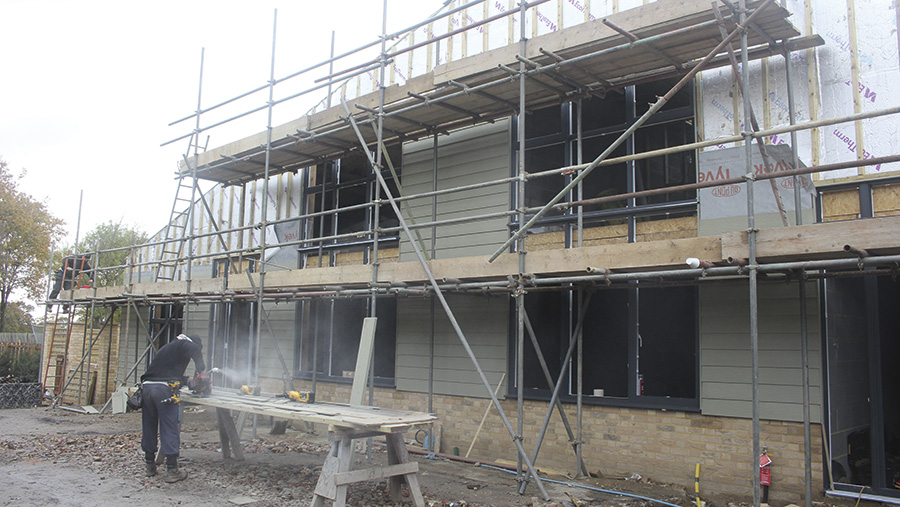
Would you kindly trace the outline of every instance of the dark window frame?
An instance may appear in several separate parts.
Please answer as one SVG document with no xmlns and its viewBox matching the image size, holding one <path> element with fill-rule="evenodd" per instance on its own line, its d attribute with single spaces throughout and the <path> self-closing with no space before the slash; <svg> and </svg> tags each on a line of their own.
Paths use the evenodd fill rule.
<svg viewBox="0 0 900 507">
<path fill-rule="evenodd" d="M 690 341 L 690 355 L 693 359 L 693 365 L 686 381 L 692 384 L 693 396 L 678 398 L 637 394 L 640 356 L 639 321 L 640 291 L 662 290 L 666 288 L 650 286 L 640 287 L 636 281 L 629 288 L 601 289 L 596 292 L 615 291 L 622 295 L 626 309 L 623 321 L 615 323 L 620 334 L 615 339 L 622 355 L 625 381 L 624 394 L 607 391 L 603 397 L 592 396 L 594 387 L 585 380 L 582 402 L 591 405 L 676 410 L 700 412 L 700 388 L 699 289 L 693 285 L 680 288 L 692 290 L 691 303 L 694 308 L 688 325 L 693 328 L 691 336 L 682 338 Z M 569 344 L 569 336 L 576 326 L 578 320 L 574 309 L 579 303 L 575 293 L 558 292 L 554 293 L 534 293 L 536 297 L 551 300 L 557 293 L 559 314 L 548 319 L 538 319 L 530 311 L 529 316 L 545 356 L 548 367 L 555 383 Z M 525 342 L 525 387 L 523 394 L 526 399 L 548 401 L 552 394 L 553 386 L 546 386 L 546 380 L 533 351 L 531 340 L 526 331 Z M 573 354 L 559 398 L 564 403 L 576 403 L 577 351 Z M 515 303 L 511 302 L 510 311 L 510 330 L 508 368 L 512 373 L 516 371 Z M 541 320 L 561 323 L 557 343 L 541 340 Z M 507 396 L 517 396 L 517 388 L 515 381 L 509 383 Z M 598 367 L 598 362 L 585 360 L 585 370 Z M 585 357 L 590 353 L 586 345 Z M 590 340 L 586 332 L 585 343 Z M 588 315 L 593 310 L 589 306 Z M 532 305 L 526 301 L 526 307 Z"/>
<path fill-rule="evenodd" d="M 371 314 L 371 298 L 315 298 L 296 302 L 295 323 L 296 334 L 295 341 L 294 378 L 309 380 L 313 377 L 312 367 L 313 343 L 311 339 L 316 339 L 316 380 L 340 383 L 352 383 L 353 378 L 342 376 L 343 368 L 339 373 L 335 367 L 342 365 L 355 367 L 363 318 Z M 394 387 L 396 374 L 397 298 L 381 297 L 376 304 L 378 322 L 376 326 L 374 359 L 375 385 L 381 387 Z M 342 359 L 335 356 L 344 351 Z M 342 335 L 336 337 L 335 331 Z M 348 356 L 347 351 L 353 352 Z"/>
<path fill-rule="evenodd" d="M 368 203 L 374 200 L 376 195 L 383 199 L 384 193 L 367 158 L 359 154 L 330 161 L 311 167 L 304 182 L 303 196 L 304 208 L 311 212 L 317 212 Z M 306 220 L 302 230 L 303 238 L 311 240 L 310 245 L 297 248 L 300 253 L 312 253 L 320 250 L 316 238 L 371 230 L 374 224 L 374 211 L 372 206 L 310 218 Z M 362 240 L 354 237 L 326 241 L 322 246 L 323 251 L 329 255 L 337 249 L 367 250 L 375 242 L 371 236 Z M 399 226 L 399 222 L 391 206 L 383 203 L 379 211 L 379 229 Z M 393 196 L 398 196 L 397 187 L 390 169 L 386 168 L 381 171 L 382 176 L 392 189 Z M 379 236 L 379 245 L 389 247 L 399 243 L 399 234 Z M 389 147 L 389 153 L 392 161 L 399 161 L 401 157 L 400 145 Z M 400 177 L 401 167 L 397 166 L 393 170 Z M 318 183 L 311 185 L 314 174 Z M 345 222 L 348 218 L 353 221 L 350 226 Z M 320 226 L 324 228 L 320 235 Z M 359 187 L 364 187 L 362 194 Z"/>
<path fill-rule="evenodd" d="M 159 305 L 150 305 L 150 315 L 148 324 L 150 328 L 150 336 L 155 338 L 156 348 L 157 349 L 175 340 L 176 337 L 183 332 L 184 314 L 184 303 L 170 303 Z"/>
<path fill-rule="evenodd" d="M 633 240 L 637 218 L 645 218 L 696 215 L 698 199 L 695 191 L 693 197 L 677 199 L 655 198 L 655 202 L 639 203 L 629 198 L 623 207 L 604 206 L 599 209 L 585 208 L 582 214 L 585 226 L 600 225 L 612 219 L 626 219 L 629 224 L 629 241 Z M 561 113 L 561 131 L 553 133 L 542 132 L 539 136 L 529 137 L 529 117 L 526 121 L 526 152 L 545 148 L 557 144 L 565 144 L 565 156 L 556 167 L 572 166 L 577 162 L 576 151 L 577 147 L 576 104 L 570 102 L 545 109 L 560 107 Z M 679 101 L 673 101 L 652 117 L 637 130 L 635 135 L 646 133 L 651 129 L 679 122 L 689 125 L 694 139 L 696 139 L 695 112 L 693 87 L 691 83 L 678 93 Z M 649 105 L 642 105 L 641 110 L 637 110 L 636 97 L 639 91 L 634 86 L 626 88 L 622 93 L 610 92 L 608 97 L 622 97 L 624 104 L 622 121 L 599 126 L 581 132 L 586 148 L 591 141 L 606 138 L 612 141 L 640 116 Z M 643 167 L 647 167 L 656 158 L 623 164 L 625 183 L 624 188 L 618 188 L 616 193 L 641 190 L 639 175 Z M 537 222 L 539 226 L 569 225 L 576 220 L 577 208 L 572 208 L 560 213 L 549 213 Z M 680 155 L 686 160 L 684 169 L 685 183 L 696 182 L 697 158 L 693 150 Z M 514 124 L 512 132 L 513 158 L 510 176 L 516 176 L 517 166 L 516 160 L 519 148 L 518 131 Z M 635 153 L 634 134 L 618 148 L 626 154 Z M 562 183 L 553 184 L 554 195 L 571 181 L 572 175 L 543 177 L 563 179 Z M 547 201 L 530 202 L 527 196 L 525 206 L 543 206 Z M 573 202 L 576 198 L 574 189 L 563 202 Z M 593 173 L 585 179 L 585 186 L 600 175 Z M 534 185 L 536 180 L 531 180 L 526 186 L 526 193 L 534 195 L 536 190 L 528 191 L 529 185 Z M 519 225 L 515 217 L 508 225 L 515 230 Z M 513 187 L 513 210 L 518 204 L 515 200 L 517 193 Z M 650 88 L 660 83 L 649 83 L 637 86 Z M 588 163 L 592 158 L 585 156 L 583 160 Z M 685 142 L 676 142 L 671 145 L 679 145 Z"/>
</svg>

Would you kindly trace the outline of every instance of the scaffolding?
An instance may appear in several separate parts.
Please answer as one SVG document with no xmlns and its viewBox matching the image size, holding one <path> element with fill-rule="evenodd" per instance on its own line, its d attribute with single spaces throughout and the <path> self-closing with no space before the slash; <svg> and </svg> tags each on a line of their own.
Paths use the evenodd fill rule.
<svg viewBox="0 0 900 507">
<path fill-rule="evenodd" d="M 584 310 L 570 336 L 563 366 L 555 380 L 547 367 L 525 307 L 525 294 L 534 291 L 565 291 L 577 295 L 577 307 L 587 308 L 592 289 L 647 284 L 695 284 L 714 279 L 747 281 L 749 291 L 753 450 L 746 462 L 755 464 L 760 454 L 758 279 L 807 281 L 833 276 L 895 274 L 900 259 L 900 244 L 893 233 L 876 238 L 849 224 L 803 224 L 799 179 L 805 175 L 900 161 L 898 155 L 800 167 L 796 132 L 897 114 L 899 107 L 797 123 L 790 64 L 785 65 L 791 125 L 762 129 L 756 120 L 748 92 L 742 94 L 742 117 L 752 119 L 739 134 L 617 157 L 614 151 L 701 71 L 730 65 L 742 93 L 750 90 L 750 60 L 780 55 L 788 63 L 791 54 L 824 44 L 818 35 L 802 35 L 787 21 L 788 11 L 771 0 L 700 7 L 701 1 L 663 14 L 646 6 L 572 28 L 571 42 L 530 37 L 521 21 L 517 42 L 434 68 L 397 86 L 386 86 L 392 65 L 422 48 L 440 55 L 440 43 L 451 44 L 453 37 L 503 19 L 526 19 L 548 0 L 518 3 L 518 7 L 489 17 L 485 0 L 475 0 L 453 8 L 449 1 L 427 21 L 387 34 L 387 0 L 379 40 L 334 57 L 325 61 L 282 78 L 275 77 L 275 26 L 273 30 L 271 69 L 267 85 L 211 106 L 202 106 L 202 54 L 197 110 L 172 124 L 193 120 L 193 130 L 164 144 L 188 140 L 189 152 L 180 164 L 178 192 L 191 192 L 190 200 L 176 195 L 170 221 L 160 239 L 129 248 L 124 266 L 95 266 L 94 271 L 126 269 L 126 286 L 72 290 L 63 297 L 67 304 L 131 309 L 148 332 L 146 348 L 123 379 L 127 379 L 155 346 L 157 340 L 137 308 L 183 302 L 186 313 L 191 304 L 256 302 L 253 362 L 248 371 L 259 376 L 260 343 L 273 333 L 263 302 L 348 298 L 369 298 L 369 316 L 375 317 L 377 296 L 422 296 L 441 306 L 516 448 L 521 494 L 532 479 L 544 498 L 549 498 L 535 468 L 553 410 L 559 411 L 573 449 L 576 473 L 588 475 L 582 455 L 583 436 L 581 364 L 577 368 L 577 416 L 570 422 L 559 396 L 573 355 L 582 361 Z M 747 195 L 747 229 L 717 238 L 689 238 L 653 251 L 654 256 L 604 265 L 583 250 L 583 211 L 586 206 L 725 185 L 742 185 Z M 535 109 L 567 102 L 576 103 L 578 140 L 582 138 L 581 99 L 665 78 L 679 81 L 591 162 L 585 163 L 579 149 L 576 164 L 543 171 L 526 171 L 526 124 Z M 512 176 L 475 184 L 439 189 L 415 194 L 404 194 L 389 154 L 390 147 L 413 140 L 433 139 L 436 176 L 438 138 L 462 127 L 487 123 L 515 115 L 518 150 Z M 593 171 L 617 164 L 695 150 L 736 142 L 745 149 L 746 172 L 737 177 L 585 199 L 580 184 Z M 517 425 L 509 418 L 445 297 L 445 293 L 505 294 L 515 298 Z M 309 211 L 273 220 L 268 216 L 271 178 L 350 156 L 365 156 L 377 182 L 373 198 L 364 204 Z M 437 260 L 434 242 L 438 226 L 500 219 L 510 222 L 510 237 L 488 257 Z M 262 181 L 261 216 L 248 225 L 242 213 L 239 227 L 221 228 L 198 186 L 200 179 L 240 188 L 243 203 L 248 183 Z M 532 341 L 552 391 L 540 433 L 530 453 L 524 446 L 524 341 Z M 508 189 L 514 203 L 508 211 L 438 219 L 437 197 L 483 188 Z M 796 212 L 792 222 L 779 201 L 783 228 L 761 230 L 756 223 L 754 182 L 792 177 Z M 237 148 L 203 151 L 201 135 L 227 122 L 264 110 L 268 116 L 264 135 Z M 565 259 L 556 250 L 528 252 L 525 235 L 551 210 L 577 216 L 564 245 Z M 806 506 L 812 503 L 809 357 L 806 307 L 801 305 L 802 376 Z M 758 174 L 752 166 L 752 149 L 767 157 L 764 139 L 782 133 L 790 135 L 794 169 Z M 273 125 L 273 107 L 327 88 L 327 106 L 285 126 Z M 309 232 L 315 220 L 359 209 L 371 218 L 367 230 L 344 233 Z M 316 253 L 319 267 L 270 271 L 267 250 L 278 247 Z M 415 31 L 482 5 L 486 17 L 416 43 Z M 563 175 L 568 183 L 541 207 L 525 206 L 528 182 Z M 365 245 L 364 264 L 355 266 L 322 265 L 325 250 L 352 242 Z M 268 94 L 264 105 L 208 125 L 201 123 L 206 114 L 260 93 Z M 407 239 L 417 262 L 382 263 L 378 245 L 397 236 Z M 332 90 L 365 73 L 377 73 L 374 92 L 353 98 L 342 94 L 332 107 Z M 306 91 L 275 99 L 276 85 L 315 72 L 326 72 Z M 224 278 L 195 277 L 190 267 L 214 259 L 227 259 Z M 266 232 L 284 224 L 302 224 L 300 238 L 271 241 Z M 408 208 L 413 201 L 430 203 L 431 221 L 416 223 Z M 333 66 L 376 46 L 378 57 L 335 71 Z M 379 217 L 387 205 L 397 218 L 397 226 L 380 226 Z M 218 241 L 219 249 L 200 254 L 193 246 L 201 241 Z M 286 388 L 293 381 L 281 350 L 277 349 Z M 760 505 L 760 481 L 754 474 L 753 505 Z M 697 252 L 696 265 L 684 266 L 684 252 Z M 633 237 L 617 251 L 623 258 L 634 244 Z M 241 269 L 246 258 L 259 269 L 252 273 Z M 370 374 L 369 403 L 374 397 L 374 368 Z M 431 412 L 434 378 L 429 378 L 428 403 Z M 806 283 L 800 283 L 799 301 L 807 300 Z M 210 224 L 207 233 L 196 229 L 201 219 Z M 535 49 L 535 41 L 561 45 Z M 225 235 L 236 235 L 239 244 L 224 241 Z M 258 230 L 258 242 L 243 239 Z M 430 231 L 431 246 L 421 235 Z M 407 40 L 406 47 L 388 41 Z"/>
</svg>

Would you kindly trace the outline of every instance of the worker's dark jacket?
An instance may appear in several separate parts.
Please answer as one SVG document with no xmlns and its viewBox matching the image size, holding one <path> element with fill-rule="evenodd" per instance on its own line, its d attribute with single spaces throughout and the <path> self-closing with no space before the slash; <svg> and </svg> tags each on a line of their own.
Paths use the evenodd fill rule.
<svg viewBox="0 0 900 507">
<path fill-rule="evenodd" d="M 61 290 L 70 290 L 82 272 L 93 270 L 88 261 L 88 256 L 84 255 L 77 257 L 71 255 L 64 258 L 61 267 L 55 271 L 53 278 L 54 285 L 48 299 L 55 299 Z M 94 277 L 92 272 L 90 277 L 92 282 Z"/>
<path fill-rule="evenodd" d="M 180 380 L 184 382 L 184 373 L 189 362 L 193 358 L 196 371 L 205 371 L 205 367 L 201 346 L 188 340 L 175 340 L 159 349 L 155 357 L 141 379 L 143 381 L 169 381 Z"/>
<path fill-rule="evenodd" d="M 141 379 L 143 392 L 142 431 L 141 445 L 147 461 L 151 463 L 158 449 L 166 456 L 167 467 L 177 468 L 177 460 L 180 444 L 180 404 L 166 403 L 178 392 L 178 388 L 170 385 L 172 381 L 180 381 L 183 385 L 187 379 L 183 376 L 189 361 L 193 359 L 197 372 L 205 370 L 201 345 L 188 340 L 175 340 L 159 349 L 155 357 Z"/>
</svg>

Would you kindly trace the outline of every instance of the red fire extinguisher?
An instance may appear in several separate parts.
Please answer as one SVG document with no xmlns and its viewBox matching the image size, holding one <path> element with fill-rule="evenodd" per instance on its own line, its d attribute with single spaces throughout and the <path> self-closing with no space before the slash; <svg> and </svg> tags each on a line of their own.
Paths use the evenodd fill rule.
<svg viewBox="0 0 900 507">
<path fill-rule="evenodd" d="M 767 449 L 764 445 L 763 451 L 759 458 L 759 478 L 760 484 L 763 488 L 761 502 L 767 504 L 769 486 L 771 485 L 771 466 L 773 462 L 767 453 Z"/>
</svg>

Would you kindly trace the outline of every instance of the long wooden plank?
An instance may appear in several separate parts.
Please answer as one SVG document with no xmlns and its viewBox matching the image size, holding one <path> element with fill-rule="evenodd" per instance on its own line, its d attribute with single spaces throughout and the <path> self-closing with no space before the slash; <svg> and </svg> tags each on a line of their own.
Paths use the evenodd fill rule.
<svg viewBox="0 0 900 507">
<path fill-rule="evenodd" d="M 528 272 L 548 275 L 577 273 L 591 266 L 624 271 L 643 269 L 680 267 L 689 256 L 720 263 L 729 258 L 746 258 L 749 251 L 745 232 L 731 232 L 718 237 L 705 237 L 655 241 L 632 244 L 618 244 L 529 252 L 527 262 Z M 837 258 L 848 257 L 843 250 L 845 243 L 880 254 L 900 254 L 900 217 L 882 217 L 850 222 L 833 222 L 786 228 L 760 229 L 757 242 L 759 259 L 767 262 L 806 258 Z M 320 268 L 274 272 L 267 275 L 267 286 L 271 288 L 310 287 L 325 285 L 364 284 L 370 282 L 371 270 L 364 266 L 343 266 L 332 268 Z M 436 279 L 458 278 L 462 272 L 472 279 L 501 279 L 518 274 L 518 262 L 515 254 L 503 254 L 493 263 L 486 263 L 487 256 L 432 260 L 428 263 Z M 414 282 L 426 280 L 425 274 L 418 262 L 384 263 L 378 271 L 383 280 Z M 235 284 L 228 287 L 239 291 L 242 287 Z"/>
<path fill-rule="evenodd" d="M 239 396 L 228 393 L 215 393 L 208 397 L 200 397 L 182 392 L 183 401 L 194 404 L 282 418 L 324 424 L 340 429 L 365 429 L 381 431 L 385 433 L 401 432 L 418 425 L 429 424 L 437 418 L 429 414 L 417 412 L 380 409 L 376 407 L 352 406 L 324 403 L 304 404 L 260 396 Z"/>
<path fill-rule="evenodd" d="M 351 388 L 350 401 L 350 405 L 355 406 L 363 405 L 363 401 L 367 382 L 372 361 L 377 320 L 377 317 L 366 317 L 363 322 L 353 382 Z"/>
<path fill-rule="evenodd" d="M 705 237 L 655 241 L 632 244 L 599 245 L 579 248 L 538 251 L 528 253 L 527 268 L 530 273 L 553 275 L 577 273 L 591 266 L 624 271 L 646 269 L 680 267 L 689 256 L 720 263 L 729 258 L 747 258 L 749 250 L 745 232 L 730 232 L 718 237 Z M 867 250 L 874 254 L 900 254 L 900 217 L 880 217 L 873 219 L 805 225 L 797 227 L 761 229 L 757 237 L 758 258 L 765 262 L 825 258 L 844 258 L 849 255 L 842 250 L 846 244 Z M 332 267 L 267 272 L 266 287 L 273 290 L 281 289 L 305 288 L 319 290 L 326 285 L 367 285 L 371 280 L 371 265 Z M 459 278 L 461 273 L 472 279 L 501 279 L 518 274 L 518 260 L 515 254 L 504 254 L 492 263 L 487 263 L 487 256 L 440 259 L 428 262 L 436 279 Z M 419 262 L 382 263 L 378 272 L 383 281 L 421 282 L 427 279 Z M 251 285 L 244 276 L 230 279 L 228 288 L 238 292 L 251 290 Z M 135 284 L 133 288 L 143 294 L 153 290 L 143 286 L 156 284 Z M 223 288 L 223 279 L 212 279 L 213 287 Z M 114 295 L 126 292 L 125 287 L 109 289 Z M 83 288 L 78 293 L 91 291 Z"/>
<path fill-rule="evenodd" d="M 528 272 L 547 274 L 569 274 L 583 272 L 589 266 L 598 266 L 610 269 L 629 270 L 644 268 L 683 266 L 685 258 L 694 257 L 712 260 L 721 260 L 721 243 L 717 237 L 701 237 L 628 244 L 602 245 L 577 248 L 529 252 L 527 262 Z M 270 288 L 313 287 L 320 288 L 325 285 L 341 285 L 366 284 L 371 281 L 371 266 L 341 266 L 332 268 L 318 268 L 267 272 L 265 285 Z M 479 256 L 431 260 L 429 265 L 436 279 L 449 278 L 459 278 L 462 272 L 466 278 L 479 279 L 504 279 L 519 272 L 517 255 L 505 253 L 492 263 L 487 262 L 488 256 Z M 383 263 L 378 271 L 382 280 L 416 282 L 428 280 L 419 262 L 402 262 L 398 263 Z M 244 284 L 239 276 L 236 282 L 229 282 L 229 288 L 237 291 L 249 289 L 249 284 Z"/>
<path fill-rule="evenodd" d="M 219 415 L 219 425 L 224 428 L 225 433 L 231 444 L 231 450 L 237 460 L 244 460 L 244 457 L 242 449 L 240 445 L 240 439 L 239 437 L 233 421 L 229 413 L 224 411 L 220 412 L 217 408 L 217 412 Z"/>
<path fill-rule="evenodd" d="M 399 464 L 340 473 L 335 474 L 334 481 L 336 485 L 340 485 L 399 476 L 418 472 L 418 463 L 411 463 Z"/>
<path fill-rule="evenodd" d="M 757 236 L 757 257 L 762 261 L 769 262 L 787 260 L 801 255 L 806 259 L 844 258 L 852 256 L 843 250 L 845 244 L 866 250 L 872 254 L 891 255 L 900 253 L 900 217 L 882 217 L 870 219 L 806 225 L 787 228 L 770 228 L 760 230 Z M 749 254 L 749 249 L 746 232 L 735 232 L 722 235 L 722 257 L 746 258 Z"/>
</svg>

